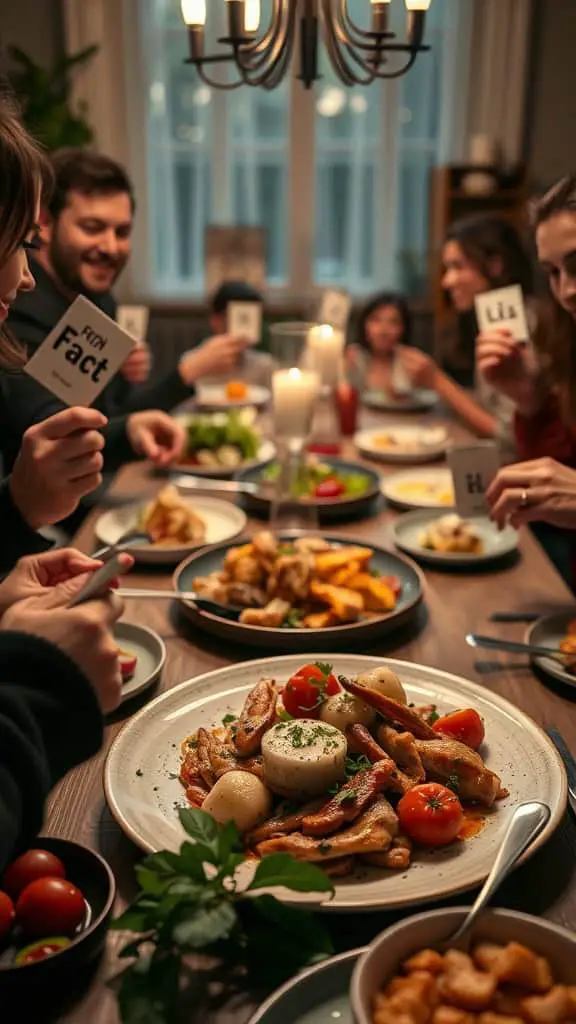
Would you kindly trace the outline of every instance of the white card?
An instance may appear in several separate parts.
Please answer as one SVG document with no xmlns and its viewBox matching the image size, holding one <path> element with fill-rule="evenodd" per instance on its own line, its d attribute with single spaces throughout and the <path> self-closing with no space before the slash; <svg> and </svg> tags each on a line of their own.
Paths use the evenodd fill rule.
<svg viewBox="0 0 576 1024">
<path fill-rule="evenodd" d="M 466 518 L 485 515 L 488 510 L 485 494 L 490 484 L 500 468 L 500 458 L 497 446 L 492 442 L 479 442 L 469 446 L 454 446 L 447 451 L 447 461 L 453 477 L 456 509 L 460 516 Z"/>
<path fill-rule="evenodd" d="M 68 405 L 89 406 L 110 381 L 134 347 L 134 339 L 85 297 L 80 295 L 75 300 L 26 365 L 25 370 L 28 374 Z"/>
<path fill-rule="evenodd" d="M 413 390 L 413 385 L 402 363 L 401 355 L 396 354 L 393 362 L 391 378 L 391 388 L 392 394 L 400 397 L 410 395 Z"/>
<path fill-rule="evenodd" d="M 129 305 L 122 305 L 117 308 L 116 320 L 121 329 L 131 336 L 140 344 L 145 342 L 147 334 L 149 319 L 149 310 L 147 306 Z"/>
<path fill-rule="evenodd" d="M 351 309 L 352 303 L 351 297 L 347 292 L 335 290 L 326 290 L 323 295 L 320 304 L 317 317 L 318 322 L 322 324 L 327 324 L 337 329 L 342 330 L 346 329 Z"/>
<path fill-rule="evenodd" d="M 227 324 L 227 334 L 242 338 L 250 344 L 255 345 L 261 341 L 263 313 L 262 304 L 258 302 L 238 301 L 228 303 L 226 308 Z"/>
<path fill-rule="evenodd" d="M 485 333 L 496 330 L 509 330 L 516 342 L 527 342 L 530 337 L 523 293 L 520 285 L 513 285 L 508 287 L 494 290 L 478 295 L 475 299 L 476 315 L 480 332 Z"/>
</svg>

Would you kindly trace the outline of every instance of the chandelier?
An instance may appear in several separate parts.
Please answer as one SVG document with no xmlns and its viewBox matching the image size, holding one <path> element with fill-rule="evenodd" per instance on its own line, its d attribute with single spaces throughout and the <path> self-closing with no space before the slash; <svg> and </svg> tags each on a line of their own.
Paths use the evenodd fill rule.
<svg viewBox="0 0 576 1024">
<path fill-rule="evenodd" d="M 299 78 L 307 90 L 320 78 L 318 52 L 320 40 L 324 42 L 332 67 L 345 86 L 368 85 L 377 80 L 401 77 L 413 66 L 419 53 L 429 50 L 423 43 L 426 13 L 432 0 L 405 0 L 408 18 L 406 42 L 398 41 L 395 33 L 389 30 L 390 0 L 370 0 L 371 26 L 368 30 L 359 27 L 349 15 L 347 0 L 272 0 L 272 11 L 267 28 L 261 28 L 261 0 L 221 0 L 227 13 L 227 34 L 218 40 L 226 49 L 218 54 L 205 54 L 206 0 L 181 0 L 182 14 L 188 28 L 189 56 L 186 62 L 195 66 L 202 80 L 211 87 L 233 89 L 245 84 L 270 89 L 277 87 L 286 75 L 295 51 L 299 52 Z M 210 65 L 233 64 L 237 74 L 234 81 L 213 81 L 207 72 Z M 387 57 L 391 54 L 407 55 L 401 69 L 387 70 Z M 208 0 L 213 5 L 219 0 Z"/>
</svg>

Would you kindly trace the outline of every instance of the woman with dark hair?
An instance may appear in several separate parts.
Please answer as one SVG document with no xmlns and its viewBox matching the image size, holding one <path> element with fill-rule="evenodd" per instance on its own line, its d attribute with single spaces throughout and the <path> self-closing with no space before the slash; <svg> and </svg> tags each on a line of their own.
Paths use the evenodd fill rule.
<svg viewBox="0 0 576 1024">
<path fill-rule="evenodd" d="M 551 301 L 539 311 L 537 328 L 534 335 L 535 359 L 505 331 L 494 331 L 478 338 L 477 357 L 479 370 L 489 382 L 511 401 L 516 409 L 514 423 L 519 455 L 525 461 L 500 472 L 489 493 L 493 517 L 501 524 L 509 520 L 513 523 L 542 522 L 564 529 L 572 559 L 572 584 L 576 579 L 576 174 L 563 179 L 533 205 L 533 224 L 539 261 L 547 276 L 551 294 Z"/>
<path fill-rule="evenodd" d="M 402 295 L 392 292 L 380 292 L 369 299 L 361 311 L 356 323 L 353 342 L 347 347 L 347 358 L 349 365 L 362 375 L 364 385 L 370 390 L 393 393 L 395 389 L 395 368 L 403 347 L 410 345 L 412 332 L 412 321 L 407 301 Z"/>
</svg>

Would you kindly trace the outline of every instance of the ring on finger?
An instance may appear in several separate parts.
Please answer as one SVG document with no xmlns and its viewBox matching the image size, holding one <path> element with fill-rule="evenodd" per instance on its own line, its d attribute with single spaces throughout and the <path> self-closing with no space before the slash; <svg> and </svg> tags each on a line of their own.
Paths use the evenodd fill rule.
<svg viewBox="0 0 576 1024">
<path fill-rule="evenodd" d="M 527 506 L 529 501 L 529 497 L 527 489 L 523 489 L 521 493 L 520 502 L 520 506 L 523 508 Z"/>
</svg>

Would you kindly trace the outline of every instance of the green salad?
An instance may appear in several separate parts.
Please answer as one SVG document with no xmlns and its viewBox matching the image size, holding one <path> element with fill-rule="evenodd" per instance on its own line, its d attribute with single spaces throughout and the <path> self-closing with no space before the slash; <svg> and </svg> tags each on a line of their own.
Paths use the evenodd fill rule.
<svg viewBox="0 0 576 1024">
<path fill-rule="evenodd" d="M 185 464 L 219 468 L 236 468 L 245 461 L 256 458 L 260 449 L 261 439 L 254 426 L 256 415 L 252 408 L 227 412 L 192 416 L 187 422 L 188 447 L 186 457 L 182 460 Z"/>
<path fill-rule="evenodd" d="M 294 483 L 293 490 L 294 497 L 303 498 L 315 498 L 321 500 L 342 499 L 359 497 L 366 493 L 370 485 L 370 478 L 362 472 L 344 472 L 325 462 L 310 459 L 301 469 Z M 268 480 L 277 480 L 281 468 L 277 462 L 273 462 L 264 470 L 263 477 Z"/>
</svg>

